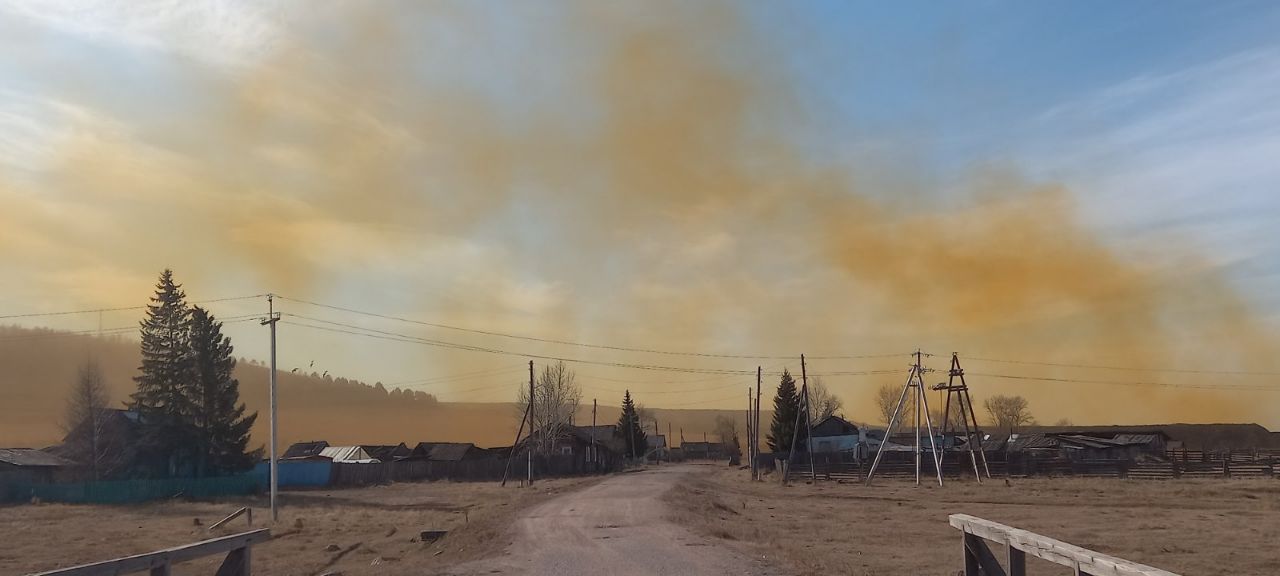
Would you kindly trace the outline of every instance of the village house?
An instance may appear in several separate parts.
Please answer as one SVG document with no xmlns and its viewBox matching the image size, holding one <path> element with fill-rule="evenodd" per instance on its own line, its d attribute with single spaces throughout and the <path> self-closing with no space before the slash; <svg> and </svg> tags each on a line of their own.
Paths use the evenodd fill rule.
<svg viewBox="0 0 1280 576">
<path fill-rule="evenodd" d="M 45 451 L 28 448 L 1 448 L 0 453 L 0 483 L 44 483 L 67 482 L 80 480 L 84 473 L 84 467 L 77 463 Z"/>
<path fill-rule="evenodd" d="M 857 452 L 859 447 L 863 442 L 859 427 L 837 415 L 832 415 L 815 424 L 811 429 L 813 452 L 818 453 L 849 452 Z"/>
</svg>

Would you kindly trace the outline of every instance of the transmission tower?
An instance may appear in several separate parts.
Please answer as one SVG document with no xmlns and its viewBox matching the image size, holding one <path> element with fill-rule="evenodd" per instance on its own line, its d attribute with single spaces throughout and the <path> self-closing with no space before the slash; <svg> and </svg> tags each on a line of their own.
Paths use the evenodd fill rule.
<svg viewBox="0 0 1280 576">
<path fill-rule="evenodd" d="M 985 453 L 981 446 L 982 435 L 977 423 L 970 394 L 957 353 L 953 352 L 948 381 L 933 386 L 933 391 L 947 391 L 940 431 L 945 436 L 950 428 L 958 434 L 959 430 L 950 419 L 950 413 L 954 396 L 958 419 L 963 424 L 965 443 L 977 482 L 981 483 L 983 474 L 979 472 L 979 460 L 981 461 L 982 471 L 987 478 L 991 477 Z M 940 453 L 939 462 L 943 459 Z"/>
<path fill-rule="evenodd" d="M 940 453 L 937 447 L 931 418 L 929 414 L 927 394 L 923 380 L 923 374 L 932 371 L 921 366 L 923 354 L 918 348 L 914 355 L 915 359 L 896 406 L 888 424 L 885 434 L 868 473 L 866 484 L 870 484 L 882 459 L 886 444 L 890 442 L 896 427 L 905 416 L 903 412 L 907 405 L 909 395 L 914 399 L 914 413 L 913 424 L 915 435 L 914 447 L 915 465 L 915 484 L 920 485 L 920 479 L 922 458 L 921 431 L 920 425 L 923 420 L 928 435 L 931 453 L 939 486 L 943 485 Z"/>
</svg>

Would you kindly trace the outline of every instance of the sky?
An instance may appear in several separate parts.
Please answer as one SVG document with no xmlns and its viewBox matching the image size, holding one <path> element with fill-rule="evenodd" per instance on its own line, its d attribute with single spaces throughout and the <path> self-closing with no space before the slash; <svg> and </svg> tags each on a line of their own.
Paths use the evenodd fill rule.
<svg viewBox="0 0 1280 576">
<path fill-rule="evenodd" d="M 194 301 L 275 293 L 284 296 L 280 365 L 420 388 L 450 400 L 509 401 L 526 360 L 574 359 L 589 396 L 611 404 L 617 388 L 631 387 L 652 405 L 735 408 L 756 367 L 799 372 L 799 353 L 821 358 L 813 367 L 857 416 L 867 418 L 870 389 L 899 379 L 912 349 L 1000 360 L 1207 371 L 1213 374 L 975 363 L 975 394 L 1026 393 L 1045 421 L 1250 419 L 1280 425 L 1275 378 L 1224 372 L 1275 372 L 1280 312 L 1280 258 L 1271 226 L 1280 214 L 1280 40 L 1280 8 L 1265 2 L 1149 2 L 454 3 L 154 2 L 0 2 L 0 315 L 143 305 L 160 269 L 172 267 Z M 138 311 L 0 320 L 74 330 L 133 326 Z M 266 330 L 248 319 L 226 327 L 244 357 L 266 358 Z M 265 297 L 208 303 L 217 315 L 238 319 L 265 309 Z M 466 332 L 310 305 L 302 301 L 487 332 Z M 1117 398 L 1107 406 L 1082 398 L 1081 390 Z M 491 333 L 592 344 L 584 347 L 500 336 Z M 616 347 L 704 354 L 653 354 Z"/>
</svg>

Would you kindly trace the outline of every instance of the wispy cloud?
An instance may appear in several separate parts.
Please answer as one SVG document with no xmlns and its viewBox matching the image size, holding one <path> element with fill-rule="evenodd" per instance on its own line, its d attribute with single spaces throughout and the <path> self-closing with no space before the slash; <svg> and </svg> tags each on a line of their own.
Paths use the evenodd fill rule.
<svg viewBox="0 0 1280 576">
<path fill-rule="evenodd" d="M 1168 247 L 1189 244 L 1216 265 L 1227 267 L 1243 287 L 1258 296 L 1279 290 L 1280 250 L 1275 245 L 1274 223 L 1280 213 L 1280 117 L 1280 47 L 1246 51 L 1168 74 L 1139 76 L 1051 108 L 1032 123 L 1024 160 L 1038 176 L 1066 180 L 1080 191 L 1089 220 L 1120 241 L 1157 260 L 1175 252 Z"/>
</svg>

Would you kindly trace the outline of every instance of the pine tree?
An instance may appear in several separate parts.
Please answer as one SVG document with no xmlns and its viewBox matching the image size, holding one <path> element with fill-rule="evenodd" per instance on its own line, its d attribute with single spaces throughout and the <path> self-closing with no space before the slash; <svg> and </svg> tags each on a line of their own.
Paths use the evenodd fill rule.
<svg viewBox="0 0 1280 576">
<path fill-rule="evenodd" d="M 793 437 L 795 433 L 797 420 L 800 415 L 802 407 L 801 399 L 795 385 L 795 379 L 784 369 L 774 399 L 774 409 L 770 432 L 767 436 L 767 442 L 772 452 L 787 452 L 791 450 Z M 802 426 L 796 442 L 805 440 L 806 428 Z"/>
<path fill-rule="evenodd" d="M 629 457 L 636 458 L 642 457 L 647 451 L 647 437 L 642 428 L 636 408 L 628 390 L 625 390 L 621 416 L 615 430 L 615 436 L 622 439 L 625 452 Z"/>
<path fill-rule="evenodd" d="M 171 269 L 165 269 L 161 275 L 141 326 L 141 357 L 140 374 L 134 378 L 138 389 L 131 397 L 130 407 L 138 412 L 141 424 L 139 450 L 143 457 L 162 475 L 175 475 L 191 439 L 191 429 L 186 423 L 191 407 L 188 389 L 192 380 L 189 339 L 190 327 L 190 312 L 185 302 L 185 294 L 174 280 Z"/>
<path fill-rule="evenodd" d="M 222 324 L 204 309 L 196 305 L 192 310 L 190 328 L 191 361 L 195 377 L 189 393 L 192 410 L 190 421 L 198 441 L 199 453 L 197 464 L 197 475 L 232 473 L 247 470 L 261 457 L 261 449 L 246 454 L 250 431 L 258 413 L 245 416 L 245 405 L 239 402 L 238 381 L 233 377 L 236 361 L 230 340 L 221 333 Z"/>
</svg>

